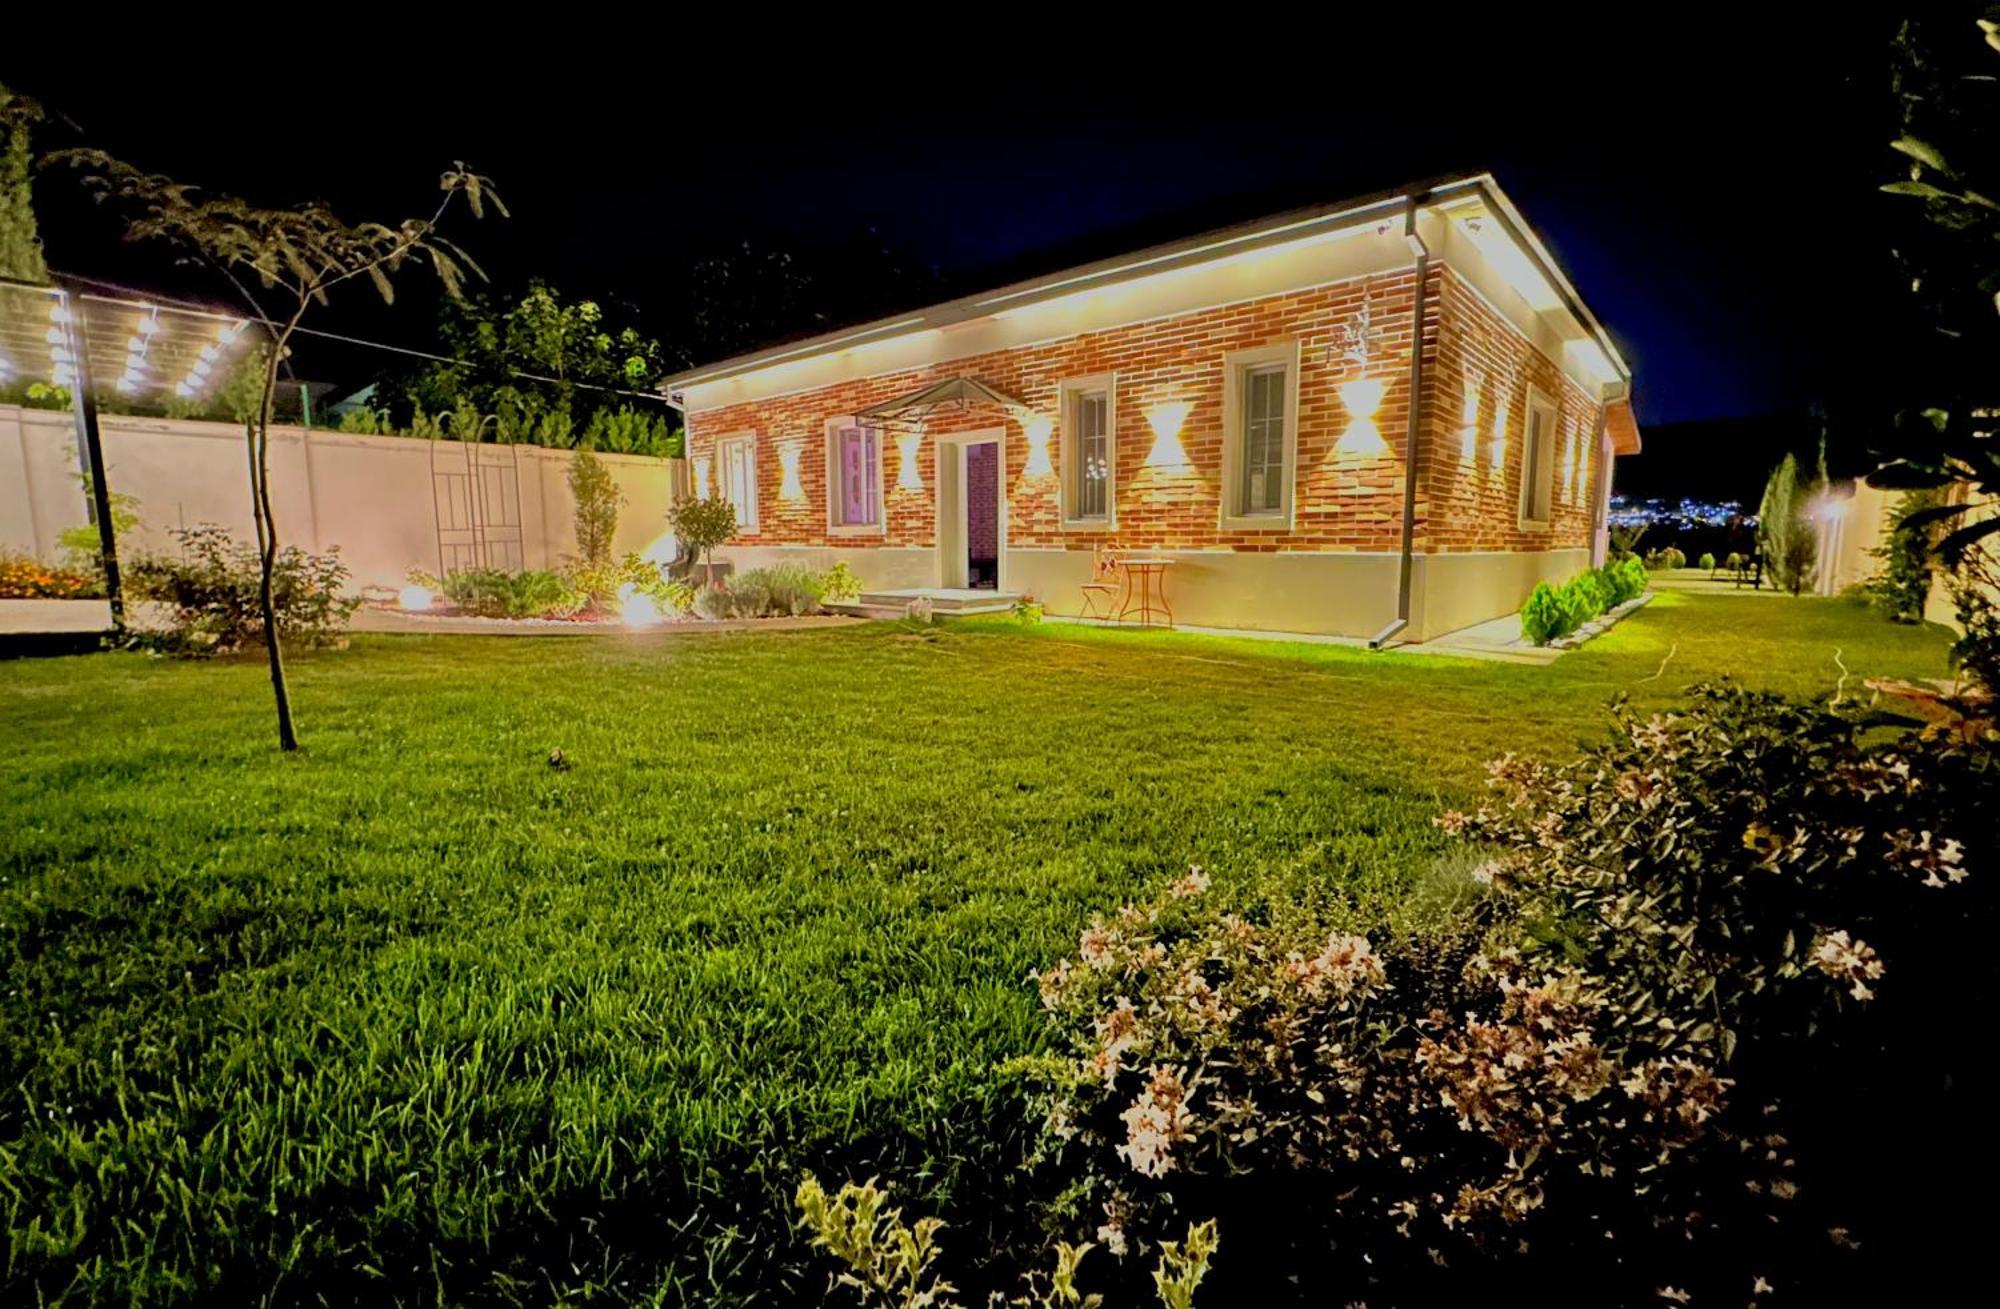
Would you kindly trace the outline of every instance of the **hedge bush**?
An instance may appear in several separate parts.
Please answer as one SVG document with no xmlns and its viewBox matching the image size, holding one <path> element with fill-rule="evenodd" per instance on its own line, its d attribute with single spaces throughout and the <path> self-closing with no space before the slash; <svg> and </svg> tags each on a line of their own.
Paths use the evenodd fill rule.
<svg viewBox="0 0 2000 1309">
<path fill-rule="evenodd" d="M 695 597 L 695 609 L 703 618 L 718 619 L 801 616 L 819 612 L 830 581 L 845 588 L 852 580 L 827 573 L 817 573 L 798 564 L 779 564 L 764 568 L 747 570 L 728 579 L 726 583 L 704 588 Z"/>
<path fill-rule="evenodd" d="M 1595 617 L 1640 595 L 1647 585 L 1647 569 L 1637 557 L 1629 556 L 1614 563 L 1581 573 L 1559 587 L 1539 582 L 1521 609 L 1523 638 L 1536 645 L 1545 645 L 1575 631 Z"/>
</svg>

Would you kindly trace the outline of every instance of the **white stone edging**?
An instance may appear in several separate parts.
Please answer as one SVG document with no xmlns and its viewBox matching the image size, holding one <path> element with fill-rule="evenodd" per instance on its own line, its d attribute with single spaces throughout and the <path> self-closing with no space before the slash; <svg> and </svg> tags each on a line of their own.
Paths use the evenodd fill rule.
<svg viewBox="0 0 2000 1309">
<path fill-rule="evenodd" d="M 1601 614 L 1583 625 L 1574 632 L 1548 642 L 1545 648 L 1563 650 L 1575 649 L 1604 632 L 1628 615 L 1653 600 L 1659 592 L 1649 589 L 1638 596 Z"/>
</svg>

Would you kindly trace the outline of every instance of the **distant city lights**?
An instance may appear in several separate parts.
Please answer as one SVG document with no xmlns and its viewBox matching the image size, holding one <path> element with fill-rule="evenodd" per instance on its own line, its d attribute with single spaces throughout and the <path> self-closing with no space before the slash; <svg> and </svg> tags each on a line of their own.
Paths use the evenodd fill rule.
<svg viewBox="0 0 2000 1309">
<path fill-rule="evenodd" d="M 1674 530 L 1726 527 L 1734 520 L 1746 525 L 1755 526 L 1756 517 L 1737 502 L 1718 502 L 1686 498 L 1675 500 L 1656 498 L 1639 499 L 1615 494 L 1611 500 L 1607 521 L 1615 527 L 1659 527 Z"/>
</svg>

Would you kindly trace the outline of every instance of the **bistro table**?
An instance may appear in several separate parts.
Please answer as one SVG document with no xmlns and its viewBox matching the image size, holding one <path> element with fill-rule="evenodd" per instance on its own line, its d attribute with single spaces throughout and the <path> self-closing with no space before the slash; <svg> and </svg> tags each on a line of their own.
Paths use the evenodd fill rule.
<svg viewBox="0 0 2000 1309">
<path fill-rule="evenodd" d="M 1140 627 L 1154 626 L 1155 615 L 1164 615 L 1165 626 L 1173 626 L 1174 618 L 1166 599 L 1164 583 L 1166 570 L 1175 562 L 1172 558 L 1152 556 L 1119 556 L 1114 563 L 1124 574 L 1125 582 L 1122 601 L 1115 620 L 1121 623 L 1136 610 Z"/>
</svg>

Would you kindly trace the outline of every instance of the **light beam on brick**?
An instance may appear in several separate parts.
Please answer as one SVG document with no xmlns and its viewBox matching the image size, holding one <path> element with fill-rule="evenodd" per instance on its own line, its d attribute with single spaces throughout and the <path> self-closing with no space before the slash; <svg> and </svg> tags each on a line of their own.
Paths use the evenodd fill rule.
<svg viewBox="0 0 2000 1309">
<path fill-rule="evenodd" d="M 1050 450 L 1050 442 L 1053 429 L 1053 420 L 1037 416 L 1026 420 L 1024 424 L 1028 450 L 1028 456 L 1022 475 L 1029 477 L 1053 476 L 1054 471 Z"/>
<path fill-rule="evenodd" d="M 915 434 L 909 434 L 897 437 L 899 456 L 899 471 L 896 485 L 899 490 L 922 491 L 923 485 L 918 468 L 918 452 L 922 436 Z"/>
<path fill-rule="evenodd" d="M 1386 453 L 1388 448 L 1375 420 L 1386 391 L 1386 384 L 1380 378 L 1360 378 L 1338 384 L 1338 391 L 1349 416 L 1349 423 L 1336 443 L 1335 449 L 1344 456 L 1371 457 Z"/>
<path fill-rule="evenodd" d="M 1144 462 L 1144 467 L 1173 472 L 1192 472 L 1192 466 L 1179 439 L 1181 430 L 1193 405 L 1187 401 L 1159 403 L 1147 409 L 1144 414 L 1156 438 Z"/>
</svg>

